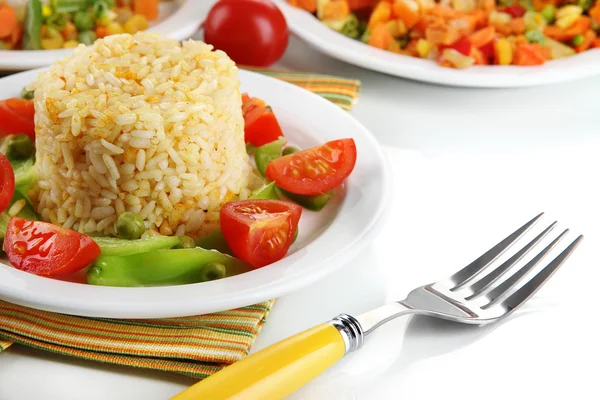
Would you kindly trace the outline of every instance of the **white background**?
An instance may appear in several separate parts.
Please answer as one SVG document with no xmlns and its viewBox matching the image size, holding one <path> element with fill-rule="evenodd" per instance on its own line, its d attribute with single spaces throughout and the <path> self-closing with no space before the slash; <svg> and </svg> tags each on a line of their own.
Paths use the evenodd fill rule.
<svg viewBox="0 0 600 400">
<path fill-rule="evenodd" d="M 324 56 L 293 40 L 279 67 L 345 76 L 362 80 L 362 96 L 353 113 L 384 145 L 394 172 L 394 198 L 389 220 L 373 244 L 347 267 L 314 285 L 279 299 L 255 345 L 254 351 L 343 312 L 356 314 L 400 297 L 412 288 L 436 280 L 467 264 L 517 227 L 541 211 L 548 213 L 542 224 L 558 219 L 561 227 L 572 228 L 569 240 L 581 233 L 587 238 L 556 276 L 522 310 L 501 323 L 481 328 L 465 326 L 419 317 L 401 319 L 388 324 L 373 335 L 361 351 L 350 356 L 291 397 L 295 399 L 333 399 L 468 398 L 505 399 L 596 398 L 600 349 L 597 322 L 599 263 L 596 254 L 599 247 L 600 223 L 598 184 L 600 137 L 599 77 L 573 83 L 529 89 L 481 90 L 441 87 L 407 81 L 356 68 Z M 166 399 L 195 382 L 177 375 L 85 362 L 16 346 L 0 355 L 0 399 Z"/>
</svg>

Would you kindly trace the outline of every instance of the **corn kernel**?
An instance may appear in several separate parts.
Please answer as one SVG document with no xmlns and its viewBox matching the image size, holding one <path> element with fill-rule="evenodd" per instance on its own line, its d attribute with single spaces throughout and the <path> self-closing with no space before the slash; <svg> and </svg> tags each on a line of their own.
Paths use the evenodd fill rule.
<svg viewBox="0 0 600 400">
<path fill-rule="evenodd" d="M 534 11 L 527 11 L 523 17 L 525 25 L 525 30 L 528 31 L 534 30 L 543 31 L 547 23 L 545 19 L 542 14 Z"/>
<path fill-rule="evenodd" d="M 498 40 L 494 44 L 494 48 L 496 55 L 497 60 L 499 65 L 511 65 L 513 58 L 513 51 L 512 46 L 508 40 L 503 38 Z"/>
<path fill-rule="evenodd" d="M 578 19 L 579 19 L 580 15 L 575 14 L 569 15 L 563 17 L 556 20 L 555 25 L 563 29 L 566 29 L 573 25 L 574 22 Z"/>
<path fill-rule="evenodd" d="M 387 49 L 389 51 L 395 53 L 401 53 L 402 49 L 400 43 L 397 42 L 399 41 L 393 40 L 392 40 L 389 45 Z"/>
<path fill-rule="evenodd" d="M 494 25 L 501 25 L 508 24 L 512 20 L 512 16 L 509 14 L 504 12 L 500 12 L 493 9 L 490 13 L 488 18 L 489 24 Z"/>
<path fill-rule="evenodd" d="M 78 46 L 79 44 L 80 43 L 76 40 L 68 40 L 63 44 L 63 48 L 74 48 Z"/>
<path fill-rule="evenodd" d="M 476 8 L 476 4 L 475 0 L 452 0 L 452 4 L 455 10 L 465 12 L 471 11 L 475 9 Z"/>
<path fill-rule="evenodd" d="M 107 26 L 107 31 L 109 35 L 117 34 L 121 34 L 124 33 L 123 27 L 118 23 L 116 22 L 112 22 L 108 25 Z"/>
<path fill-rule="evenodd" d="M 396 20 L 391 20 L 386 23 L 386 26 L 390 32 L 393 37 L 396 38 L 400 37 L 406 34 L 408 31 L 405 24 L 402 20 L 398 19 Z"/>
<path fill-rule="evenodd" d="M 456 68 L 460 69 L 469 67 L 473 65 L 475 61 L 474 57 L 466 56 L 454 49 L 446 48 L 442 54 L 444 59 L 448 61 Z"/>
<path fill-rule="evenodd" d="M 139 31 L 142 31 L 148 29 L 149 25 L 145 17 L 139 14 L 134 14 L 124 25 L 124 29 L 126 33 L 133 34 Z"/>
<path fill-rule="evenodd" d="M 45 19 L 46 18 L 50 17 L 53 13 L 52 8 L 49 6 L 44 4 L 43 6 L 42 4 L 42 15 Z"/>
<path fill-rule="evenodd" d="M 434 44 L 427 40 L 422 38 L 417 41 L 416 48 L 417 52 L 421 58 L 426 58 L 434 47 Z"/>
<path fill-rule="evenodd" d="M 583 12 L 583 11 L 582 7 L 575 5 L 566 5 L 557 10 L 556 15 L 556 19 L 560 19 L 564 17 L 572 15 L 581 16 Z"/>
</svg>

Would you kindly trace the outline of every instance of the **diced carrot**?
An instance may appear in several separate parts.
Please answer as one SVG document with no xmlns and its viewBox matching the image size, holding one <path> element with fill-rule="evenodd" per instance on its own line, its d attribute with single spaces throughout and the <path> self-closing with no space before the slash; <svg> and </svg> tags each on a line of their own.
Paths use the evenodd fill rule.
<svg viewBox="0 0 600 400">
<path fill-rule="evenodd" d="M 382 49 L 386 49 L 389 47 L 390 43 L 394 39 L 387 27 L 385 23 L 380 23 L 376 25 L 372 29 L 368 40 L 368 44 L 374 47 Z"/>
<path fill-rule="evenodd" d="M 586 16 L 580 16 L 568 29 L 563 29 L 559 27 L 554 25 L 548 26 L 544 29 L 544 34 L 549 37 L 558 41 L 564 42 L 571 40 L 578 35 L 584 35 L 591 27 L 591 19 Z"/>
<path fill-rule="evenodd" d="M 565 30 L 557 26 L 551 25 L 553 26 L 548 26 L 544 28 L 544 35 L 560 42 L 568 40 L 568 38 L 565 32 Z"/>
<path fill-rule="evenodd" d="M 542 65 L 546 60 L 543 47 L 539 44 L 535 43 L 536 44 L 525 44 L 517 47 L 516 53 L 512 64 L 523 66 L 529 66 Z"/>
<path fill-rule="evenodd" d="M 95 33 L 98 38 L 103 38 L 109 35 L 108 28 L 104 26 L 100 25 L 98 25 L 95 29 Z"/>
<path fill-rule="evenodd" d="M 368 30 L 371 30 L 378 24 L 387 22 L 391 17 L 392 11 L 392 7 L 390 3 L 384 1 L 380 1 L 377 5 L 371 14 L 368 23 Z"/>
<path fill-rule="evenodd" d="M 575 51 L 578 53 L 582 52 L 589 49 L 597 38 L 597 35 L 595 31 L 590 29 L 584 35 L 584 39 L 582 43 L 575 47 Z"/>
<path fill-rule="evenodd" d="M 289 4 L 295 7 L 303 9 L 311 13 L 315 13 L 317 10 L 317 0 L 289 0 Z"/>
<path fill-rule="evenodd" d="M 350 15 L 350 8 L 346 0 L 335 0 L 325 4 L 323 8 L 323 20 L 342 20 Z"/>
<path fill-rule="evenodd" d="M 496 0 L 482 0 L 481 6 L 483 10 L 489 12 L 495 9 L 496 7 Z"/>
<path fill-rule="evenodd" d="M 13 48 L 15 48 L 17 44 L 21 41 L 23 32 L 23 29 L 21 25 L 18 25 L 16 29 L 13 32 L 10 39 L 10 43 Z"/>
<path fill-rule="evenodd" d="M 532 4 L 535 10 L 540 11 L 545 7 L 548 5 L 557 6 L 563 1 L 560 0 L 533 0 Z"/>
<path fill-rule="evenodd" d="M 565 31 L 566 35 L 570 38 L 574 37 L 580 34 L 582 35 L 591 28 L 591 19 L 586 16 L 581 16 L 568 28 Z"/>
<path fill-rule="evenodd" d="M 475 9 L 471 11 L 466 13 L 469 17 L 473 19 L 475 23 L 475 29 L 481 29 L 487 26 L 488 24 L 489 12 L 487 12 L 481 9 Z"/>
<path fill-rule="evenodd" d="M 8 38 L 12 36 L 14 31 L 19 27 L 17 16 L 14 8 L 6 4 L 0 4 L 0 38 Z"/>
<path fill-rule="evenodd" d="M 144 16 L 148 20 L 154 20 L 158 17 L 159 5 L 159 0 L 133 0 L 133 11 L 137 14 Z"/>
<path fill-rule="evenodd" d="M 600 48 L 600 38 L 598 38 L 596 39 L 592 42 L 592 48 Z"/>
<path fill-rule="evenodd" d="M 436 27 L 434 26 L 426 28 L 425 35 L 426 39 L 435 44 L 449 45 L 457 41 L 460 37 L 459 31 L 455 28 L 449 25 Z"/>
<path fill-rule="evenodd" d="M 523 34 L 525 31 L 525 23 L 523 18 L 515 18 L 511 20 L 509 24 L 511 28 L 512 32 L 512 34 L 519 35 Z"/>
<path fill-rule="evenodd" d="M 413 56 L 413 57 L 417 57 L 418 55 L 417 44 L 418 46 L 418 39 L 411 39 L 407 45 L 406 46 L 404 50 L 407 54 Z"/>
<path fill-rule="evenodd" d="M 392 7 L 392 15 L 393 17 L 401 19 L 409 29 L 413 27 L 420 19 L 419 6 L 417 2 L 413 0 L 396 0 Z"/>
<path fill-rule="evenodd" d="M 366 8 L 371 8 L 375 6 L 376 0 L 348 0 L 348 3 L 351 10 L 354 10 Z"/>
<path fill-rule="evenodd" d="M 475 47 L 472 47 L 471 51 L 470 56 L 475 59 L 475 65 L 488 65 L 489 61 L 479 49 Z"/>
<path fill-rule="evenodd" d="M 481 29 L 474 33 L 469 36 L 469 39 L 473 46 L 477 48 L 481 47 L 493 40 L 496 34 L 496 29 L 492 26 L 491 26 Z"/>
<path fill-rule="evenodd" d="M 598 24 L 600 24 L 600 2 L 597 1 L 594 7 L 592 7 L 589 11 L 589 16 Z"/>
<path fill-rule="evenodd" d="M 72 22 L 68 21 L 67 21 L 64 29 L 60 32 L 63 37 L 64 40 L 67 41 L 72 40 L 76 40 L 77 38 L 77 30 L 75 26 Z"/>
</svg>

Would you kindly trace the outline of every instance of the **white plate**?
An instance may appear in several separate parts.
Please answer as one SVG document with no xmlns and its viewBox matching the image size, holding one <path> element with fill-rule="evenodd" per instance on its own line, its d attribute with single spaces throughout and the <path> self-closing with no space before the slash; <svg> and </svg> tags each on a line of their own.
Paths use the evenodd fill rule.
<svg viewBox="0 0 600 400">
<path fill-rule="evenodd" d="M 199 27 L 206 13 L 206 9 L 204 0 L 176 0 L 168 2 L 164 2 L 160 4 L 160 11 L 158 21 L 151 26 L 148 30 L 150 32 L 159 32 L 177 40 L 183 40 L 189 38 Z M 0 71 L 22 71 L 51 65 L 55 61 L 71 54 L 72 49 L 62 49 L 60 50 L 44 50 L 34 51 L 12 50 L 0 50 Z"/>
<path fill-rule="evenodd" d="M 0 299 L 34 308 L 76 315 L 117 318 L 154 318 L 183 316 L 221 311 L 252 304 L 280 296 L 320 279 L 348 261 L 373 238 L 382 220 L 390 187 L 390 177 L 383 153 L 375 138 L 348 113 L 321 97 L 290 84 L 247 71 L 241 71 L 242 90 L 265 100 L 273 107 L 288 141 L 303 147 L 313 146 L 344 137 L 354 137 L 358 152 L 357 163 L 343 190 L 339 190 L 331 203 L 318 214 L 304 210 L 299 229 L 299 237 L 287 257 L 278 262 L 254 271 L 221 280 L 190 285 L 146 288 L 125 288 L 93 286 L 50 279 L 20 271 L 0 261 Z M 0 79 L 0 99 L 18 95 L 23 86 L 34 79 L 40 70 L 21 73 Z"/>
<path fill-rule="evenodd" d="M 377 49 L 347 37 L 329 28 L 308 12 L 290 6 L 286 0 L 275 0 L 284 14 L 292 32 L 300 38 L 324 53 L 341 60 L 361 67 L 401 77 L 432 83 L 447 85 L 470 87 L 522 87 L 570 81 L 600 74 L 600 49 L 595 49 L 570 57 L 551 61 L 542 66 L 532 67 L 502 66 L 476 66 L 462 70 L 441 67 L 432 61 L 401 55 Z"/>
</svg>

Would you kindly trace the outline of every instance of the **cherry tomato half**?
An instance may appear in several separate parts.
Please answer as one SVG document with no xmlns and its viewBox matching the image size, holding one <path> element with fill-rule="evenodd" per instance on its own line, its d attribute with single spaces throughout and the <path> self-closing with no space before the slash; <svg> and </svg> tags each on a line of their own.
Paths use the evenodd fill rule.
<svg viewBox="0 0 600 400">
<path fill-rule="evenodd" d="M 236 202 L 231 202 L 222 207 L 220 213 L 220 223 L 223 234 L 227 243 L 235 255 L 242 260 L 257 268 L 273 263 L 283 258 L 286 254 L 293 241 L 302 211 L 301 207 L 291 202 L 275 200 L 247 200 Z"/>
<path fill-rule="evenodd" d="M 324 193 L 340 185 L 350 174 L 355 166 L 357 154 L 354 139 L 342 139 L 329 142 L 324 145 L 308 149 L 272 160 L 266 168 L 266 175 L 269 180 L 275 181 L 276 185 L 283 189 L 293 193 L 304 195 L 315 195 Z"/>
<path fill-rule="evenodd" d="M 26 134 L 35 140 L 34 109 L 34 105 L 32 100 L 28 100 L 17 98 L 11 98 L 0 101 L 0 137 L 11 134 L 15 134 L 22 133 Z"/>
<path fill-rule="evenodd" d="M 204 40 L 218 49 L 227 53 L 236 63 L 253 66 L 269 66 L 278 60 L 284 53 L 288 43 L 289 31 L 286 20 L 277 6 L 268 0 L 220 0 L 211 9 L 204 23 Z"/>
<path fill-rule="evenodd" d="M 261 146 L 274 141 L 283 135 L 281 128 L 271 108 L 263 100 L 243 94 L 242 99 L 243 103 L 242 108 L 245 124 L 244 130 L 245 132 L 245 141 L 257 146 Z"/>
<path fill-rule="evenodd" d="M 11 164 L 4 154 L 0 153 L 0 212 L 3 212 L 9 205 L 14 194 L 15 188 L 15 179 L 13 169 Z"/>
<path fill-rule="evenodd" d="M 38 221 L 30 221 L 22 218 L 12 217 L 8 225 L 5 241 L 4 248 L 12 265 L 20 270 L 43 276 L 54 276 L 72 273 L 84 268 L 94 261 L 100 254 L 100 248 L 91 237 L 69 229 L 65 229 L 49 223 Z"/>
</svg>

